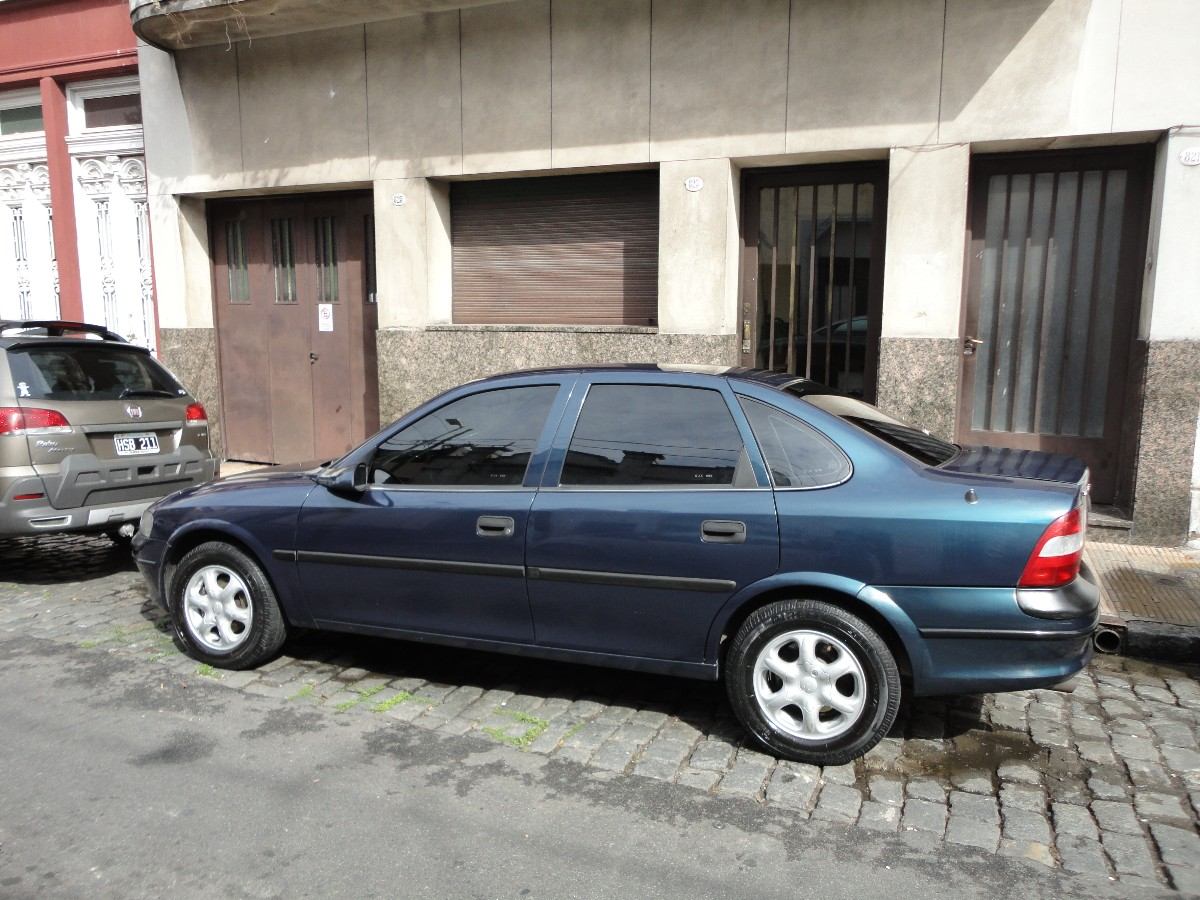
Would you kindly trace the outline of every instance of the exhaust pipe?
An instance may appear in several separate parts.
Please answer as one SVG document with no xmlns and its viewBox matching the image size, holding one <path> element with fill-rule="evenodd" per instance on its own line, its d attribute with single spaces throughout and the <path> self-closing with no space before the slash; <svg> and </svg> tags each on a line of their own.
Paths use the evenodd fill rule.
<svg viewBox="0 0 1200 900">
<path fill-rule="evenodd" d="M 1115 654 L 1121 652 L 1124 642 L 1124 634 L 1119 630 L 1106 626 L 1099 626 L 1093 634 L 1093 644 L 1096 651 L 1105 654 Z"/>
</svg>

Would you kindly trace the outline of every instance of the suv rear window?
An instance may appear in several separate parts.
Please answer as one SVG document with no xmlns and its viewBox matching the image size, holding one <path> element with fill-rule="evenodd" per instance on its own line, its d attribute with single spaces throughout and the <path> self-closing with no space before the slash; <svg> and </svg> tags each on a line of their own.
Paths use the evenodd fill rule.
<svg viewBox="0 0 1200 900">
<path fill-rule="evenodd" d="M 799 394 L 808 402 L 868 432 L 924 464 L 935 466 L 945 463 L 958 454 L 959 449 L 956 445 L 937 438 L 925 431 L 906 424 L 883 413 L 875 407 L 856 399 L 836 394 L 802 390 L 792 392 Z"/>
<path fill-rule="evenodd" d="M 187 393 L 168 372 L 147 354 L 134 349 L 106 346 L 66 345 L 12 349 L 8 354 L 17 399 L 64 401 L 91 400 L 114 400 L 130 396 L 182 396 Z"/>
</svg>

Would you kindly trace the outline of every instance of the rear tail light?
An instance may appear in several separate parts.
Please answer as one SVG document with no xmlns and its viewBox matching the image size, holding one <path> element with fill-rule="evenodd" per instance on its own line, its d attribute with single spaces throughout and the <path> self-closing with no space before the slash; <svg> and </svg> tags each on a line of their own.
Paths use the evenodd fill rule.
<svg viewBox="0 0 1200 900">
<path fill-rule="evenodd" d="M 1078 506 L 1056 520 L 1044 532 L 1029 559 L 1020 578 L 1019 586 L 1035 588 L 1057 587 L 1070 583 L 1079 573 L 1085 539 L 1085 522 L 1083 509 Z"/>
<path fill-rule="evenodd" d="M 201 403 L 195 402 L 188 405 L 185 417 L 186 425 L 191 426 L 203 426 L 208 424 L 207 412 Z"/>
<path fill-rule="evenodd" d="M 62 414 L 54 410 L 38 408 L 10 407 L 0 407 L 0 435 L 52 434 L 57 433 L 69 433 L 71 429 L 70 424 Z"/>
</svg>

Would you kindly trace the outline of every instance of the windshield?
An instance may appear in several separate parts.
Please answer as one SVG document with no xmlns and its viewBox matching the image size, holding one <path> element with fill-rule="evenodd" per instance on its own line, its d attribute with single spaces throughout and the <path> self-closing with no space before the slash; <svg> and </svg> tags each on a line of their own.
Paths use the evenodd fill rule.
<svg viewBox="0 0 1200 900">
<path fill-rule="evenodd" d="M 831 393 L 820 393 L 802 386 L 794 392 L 790 387 L 785 389 L 802 397 L 808 402 L 868 432 L 923 463 L 935 466 L 947 462 L 958 454 L 959 448 L 955 445 L 935 437 L 925 431 L 906 424 L 883 413 L 875 407 L 856 399 Z"/>
<path fill-rule="evenodd" d="M 17 399 L 70 401 L 83 400 L 114 400 L 132 396 L 160 395 L 166 397 L 184 396 L 186 392 L 170 374 L 146 353 L 132 348 L 105 346 L 88 346 L 82 345 L 15 348 L 8 353 Z"/>
</svg>

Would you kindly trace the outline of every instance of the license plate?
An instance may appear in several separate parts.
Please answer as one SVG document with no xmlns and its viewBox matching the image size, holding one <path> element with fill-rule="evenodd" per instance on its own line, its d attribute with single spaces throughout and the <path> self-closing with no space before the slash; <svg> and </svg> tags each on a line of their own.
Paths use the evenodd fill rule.
<svg viewBox="0 0 1200 900">
<path fill-rule="evenodd" d="M 133 433 L 132 434 L 116 435 L 114 439 L 116 453 L 121 456 L 155 454 L 159 452 L 159 443 L 156 433 Z"/>
</svg>

